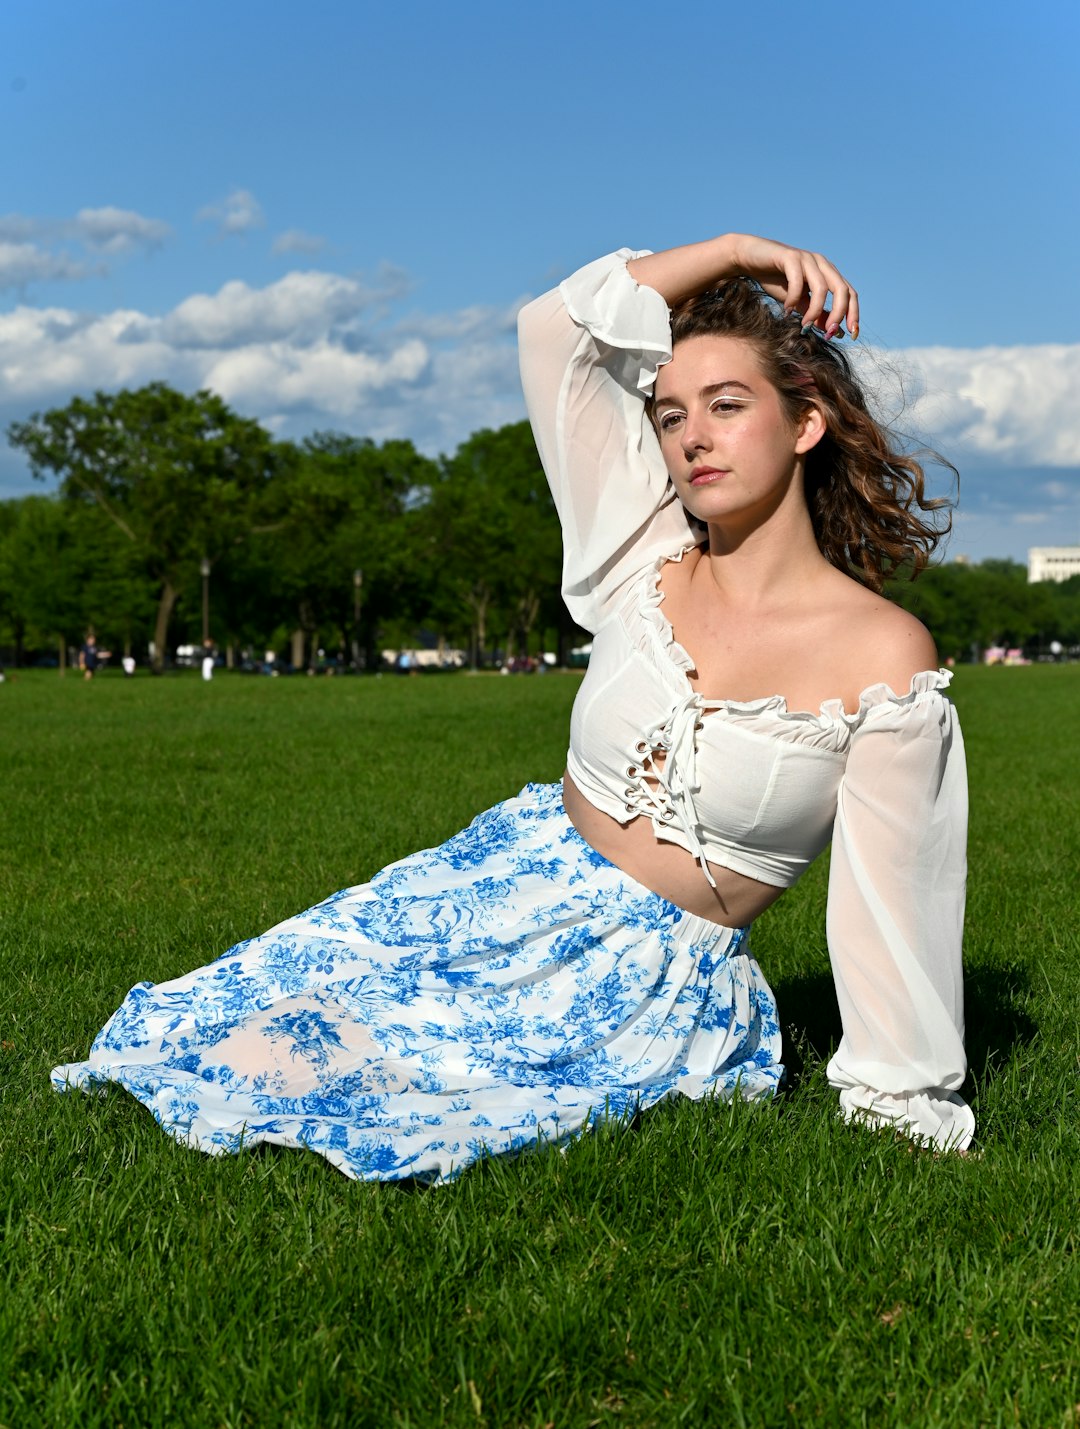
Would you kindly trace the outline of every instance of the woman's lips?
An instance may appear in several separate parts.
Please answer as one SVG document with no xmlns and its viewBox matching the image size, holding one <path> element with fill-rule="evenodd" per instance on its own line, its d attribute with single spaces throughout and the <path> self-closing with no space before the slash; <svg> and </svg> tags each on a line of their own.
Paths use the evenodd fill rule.
<svg viewBox="0 0 1080 1429">
<path fill-rule="evenodd" d="M 706 467 L 695 467 L 690 474 L 691 485 L 701 485 L 708 484 L 727 475 L 727 471 Z"/>
</svg>

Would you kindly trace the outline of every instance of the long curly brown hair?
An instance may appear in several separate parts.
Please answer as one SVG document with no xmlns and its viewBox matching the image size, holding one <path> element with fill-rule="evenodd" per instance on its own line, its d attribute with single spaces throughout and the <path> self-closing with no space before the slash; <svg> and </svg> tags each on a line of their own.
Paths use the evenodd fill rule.
<svg viewBox="0 0 1080 1429">
<path fill-rule="evenodd" d="M 818 546 L 830 562 L 878 592 L 888 576 L 903 572 L 915 579 L 951 526 L 951 500 L 925 495 L 923 466 L 917 458 L 898 449 L 886 428 L 870 413 L 863 390 L 839 344 L 804 328 L 797 312 L 787 316 L 751 279 L 738 277 L 713 290 L 684 301 L 672 311 L 672 343 L 696 336 L 711 335 L 737 337 L 754 344 L 764 374 L 777 390 L 784 410 L 793 426 L 811 405 L 819 406 L 825 418 L 827 433 L 805 458 L 805 493 Z M 958 479 L 955 468 L 935 453 L 920 452 L 946 467 Z"/>
</svg>

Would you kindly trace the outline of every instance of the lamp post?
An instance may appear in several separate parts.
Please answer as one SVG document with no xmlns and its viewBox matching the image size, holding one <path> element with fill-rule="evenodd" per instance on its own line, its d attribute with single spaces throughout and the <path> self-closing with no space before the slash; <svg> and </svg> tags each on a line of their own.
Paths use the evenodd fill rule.
<svg viewBox="0 0 1080 1429">
<path fill-rule="evenodd" d="M 359 627 L 361 608 L 363 577 L 363 571 L 358 566 L 353 573 L 354 600 L 353 605 L 353 628 L 352 651 L 354 668 L 359 671 L 360 665 Z"/>
<path fill-rule="evenodd" d="M 209 579 L 211 568 L 211 563 L 205 554 L 200 563 L 200 572 L 202 580 L 202 640 L 204 649 L 209 645 Z"/>
</svg>

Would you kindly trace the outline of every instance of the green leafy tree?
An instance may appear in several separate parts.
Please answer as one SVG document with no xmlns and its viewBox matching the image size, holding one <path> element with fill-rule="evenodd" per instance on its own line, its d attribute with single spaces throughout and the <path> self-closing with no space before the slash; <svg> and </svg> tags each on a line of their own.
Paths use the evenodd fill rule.
<svg viewBox="0 0 1080 1429">
<path fill-rule="evenodd" d="M 11 633 L 18 664 L 25 644 L 58 643 L 62 669 L 68 646 L 79 642 L 88 628 L 95 628 L 102 646 L 121 645 L 130 650 L 133 631 L 145 628 L 154 611 L 154 590 L 130 544 L 96 507 L 78 505 L 50 496 L 31 496 L 0 504 L 0 616 Z"/>
<path fill-rule="evenodd" d="M 156 586 L 155 667 L 162 668 L 170 618 L 180 590 L 195 581 L 201 558 L 213 563 L 252 530 L 278 459 L 274 441 L 256 422 L 237 416 L 219 397 L 204 391 L 188 397 L 160 382 L 140 389 L 73 399 L 67 406 L 36 414 L 9 427 L 9 441 L 26 452 L 35 476 L 55 473 L 65 501 L 97 507 L 124 537 Z"/>
<path fill-rule="evenodd" d="M 914 583 L 899 580 L 889 583 L 887 594 L 925 622 L 935 639 L 942 658 L 963 658 L 990 645 L 1042 648 L 1055 638 L 1070 640 L 1069 590 L 1051 583 L 1028 584 L 1026 566 L 1010 560 L 989 559 L 975 565 L 956 562 L 931 567 Z"/>
<path fill-rule="evenodd" d="M 16 636 L 18 660 L 24 642 L 33 645 L 52 643 L 58 647 L 60 670 L 65 669 L 68 646 L 77 643 L 86 624 L 82 594 L 85 581 L 86 546 L 80 542 L 71 511 L 51 497 L 35 496 L 5 504 L 4 518 L 0 523 L 0 587 L 4 590 L 9 622 Z"/>
<path fill-rule="evenodd" d="M 428 543 L 437 574 L 435 602 L 444 620 L 465 617 L 471 626 L 474 658 L 483 658 L 493 619 L 524 649 L 542 613 L 549 619 L 557 608 L 561 564 L 559 523 L 527 421 L 493 430 L 482 430 L 465 441 L 451 458 L 445 460 L 424 514 Z"/>
<path fill-rule="evenodd" d="M 380 623 L 418 610 L 426 585 L 415 537 L 413 512 L 437 476 L 437 467 L 408 441 L 394 440 L 378 445 L 369 440 L 326 431 L 312 436 L 298 448 L 285 481 L 274 494 L 278 515 L 272 540 L 272 561 L 276 586 L 309 650 L 317 633 L 355 651 L 362 650 L 369 665 L 375 661 Z"/>
</svg>

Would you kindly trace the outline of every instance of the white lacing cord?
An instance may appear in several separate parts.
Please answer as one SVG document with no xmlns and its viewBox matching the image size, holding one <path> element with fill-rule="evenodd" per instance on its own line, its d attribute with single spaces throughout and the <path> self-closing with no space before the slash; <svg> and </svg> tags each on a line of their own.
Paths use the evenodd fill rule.
<svg viewBox="0 0 1080 1429">
<path fill-rule="evenodd" d="M 642 762 L 626 768 L 627 779 L 633 781 L 624 792 L 627 813 L 648 814 L 664 825 L 676 822 L 685 835 L 710 887 L 717 888 L 700 840 L 693 794 L 698 788 L 696 774 L 696 736 L 703 726 L 703 699 L 695 691 L 677 703 L 664 724 L 648 732 L 634 747 Z M 665 757 L 663 766 L 656 766 L 654 755 L 663 750 Z"/>
</svg>

